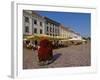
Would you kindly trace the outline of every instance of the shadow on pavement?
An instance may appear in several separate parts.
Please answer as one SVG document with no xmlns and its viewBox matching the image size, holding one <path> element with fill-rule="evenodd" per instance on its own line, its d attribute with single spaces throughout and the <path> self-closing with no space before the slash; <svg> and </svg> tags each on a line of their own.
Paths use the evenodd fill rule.
<svg viewBox="0 0 100 80">
<path fill-rule="evenodd" d="M 55 53 L 57 54 L 53 55 L 53 59 L 52 60 L 49 64 L 50 64 L 57 60 L 61 55 L 61 53 Z"/>
</svg>

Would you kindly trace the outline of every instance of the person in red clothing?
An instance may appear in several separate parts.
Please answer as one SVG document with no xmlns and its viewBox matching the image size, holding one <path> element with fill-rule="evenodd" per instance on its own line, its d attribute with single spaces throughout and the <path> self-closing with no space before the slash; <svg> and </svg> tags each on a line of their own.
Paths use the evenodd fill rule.
<svg viewBox="0 0 100 80">
<path fill-rule="evenodd" d="M 43 40 L 41 40 L 40 43 L 40 48 L 38 50 L 38 55 L 39 63 L 42 64 L 48 64 L 48 62 L 46 61 L 50 60 L 51 60 L 52 53 L 51 55 L 52 51 L 52 48 L 50 48 L 50 44 L 51 45 L 49 41 L 50 40 L 45 39 Z"/>
</svg>

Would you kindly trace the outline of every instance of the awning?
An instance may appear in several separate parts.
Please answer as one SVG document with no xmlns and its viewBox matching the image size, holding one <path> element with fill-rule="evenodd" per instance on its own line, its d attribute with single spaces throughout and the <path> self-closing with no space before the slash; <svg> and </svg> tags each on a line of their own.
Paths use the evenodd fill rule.
<svg viewBox="0 0 100 80">
<path fill-rule="evenodd" d="M 23 39 L 24 40 L 37 40 L 48 39 L 52 41 L 53 40 L 60 40 L 65 41 L 69 40 L 60 36 L 53 36 L 42 34 L 35 34 L 33 35 L 25 35 Z"/>
</svg>

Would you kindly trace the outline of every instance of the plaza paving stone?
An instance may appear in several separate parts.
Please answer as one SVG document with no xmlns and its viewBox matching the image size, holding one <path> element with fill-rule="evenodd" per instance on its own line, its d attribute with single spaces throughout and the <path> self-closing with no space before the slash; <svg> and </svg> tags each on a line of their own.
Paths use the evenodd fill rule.
<svg viewBox="0 0 100 80">
<path fill-rule="evenodd" d="M 25 69 L 29 69 L 44 68 L 50 68 L 65 67 L 75 67 L 86 66 L 90 66 L 91 64 L 91 48 L 90 48 L 91 46 L 89 41 L 87 44 L 76 45 L 72 45 L 68 47 L 62 48 L 57 49 L 53 50 L 54 61 L 50 64 L 44 66 L 40 66 L 38 62 L 37 51 L 34 52 L 30 49 L 28 49 L 24 48 L 23 51 L 23 68 Z"/>
</svg>

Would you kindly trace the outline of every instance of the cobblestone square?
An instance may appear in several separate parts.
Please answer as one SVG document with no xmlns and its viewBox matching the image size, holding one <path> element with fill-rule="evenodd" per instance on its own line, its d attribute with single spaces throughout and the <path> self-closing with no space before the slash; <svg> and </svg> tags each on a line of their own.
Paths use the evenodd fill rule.
<svg viewBox="0 0 100 80">
<path fill-rule="evenodd" d="M 56 49 L 53 50 L 54 61 L 50 64 L 43 66 L 39 66 L 37 54 L 38 54 L 36 50 L 34 53 L 31 49 L 28 49 L 24 48 L 23 51 L 23 69 L 29 69 L 44 68 L 51 68 L 66 67 L 75 67 L 86 66 L 90 66 L 91 64 L 91 46 L 89 41 L 88 43 L 84 44 L 76 45 L 72 45 L 67 47 Z"/>
</svg>

